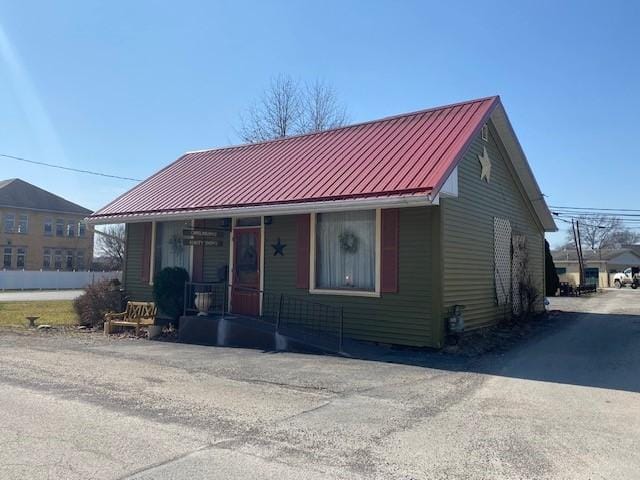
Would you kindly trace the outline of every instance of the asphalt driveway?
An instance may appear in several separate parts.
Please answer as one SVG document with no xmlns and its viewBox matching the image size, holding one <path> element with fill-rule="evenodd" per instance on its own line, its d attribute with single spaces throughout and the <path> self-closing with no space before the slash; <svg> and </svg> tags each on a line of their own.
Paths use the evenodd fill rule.
<svg viewBox="0 0 640 480">
<path fill-rule="evenodd" d="M 552 324 L 506 354 L 490 354 L 470 361 L 436 353 L 407 358 L 407 365 L 319 356 L 194 346 L 134 340 L 110 340 L 94 335 L 22 334 L 0 330 L 0 478 L 129 479 L 265 479 L 424 479 L 553 479 L 640 478 L 640 384 L 637 373 L 640 369 L 640 295 L 624 290 L 582 299 L 558 299 L 551 306 L 576 312 L 556 315 Z"/>
</svg>

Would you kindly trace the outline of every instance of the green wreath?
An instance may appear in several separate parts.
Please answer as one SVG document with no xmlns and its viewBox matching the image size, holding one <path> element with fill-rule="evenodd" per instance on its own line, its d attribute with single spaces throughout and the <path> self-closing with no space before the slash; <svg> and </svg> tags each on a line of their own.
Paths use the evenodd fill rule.
<svg viewBox="0 0 640 480">
<path fill-rule="evenodd" d="M 349 231 L 345 231 L 339 235 L 339 239 L 340 245 L 342 250 L 348 253 L 356 253 L 358 249 L 359 243 L 359 239 L 353 232 Z"/>
</svg>

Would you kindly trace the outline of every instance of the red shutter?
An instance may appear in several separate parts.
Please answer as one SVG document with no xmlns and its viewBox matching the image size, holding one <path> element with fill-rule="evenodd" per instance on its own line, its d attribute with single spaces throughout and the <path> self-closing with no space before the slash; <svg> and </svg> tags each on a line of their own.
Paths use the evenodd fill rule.
<svg viewBox="0 0 640 480">
<path fill-rule="evenodd" d="M 203 282 L 204 278 L 204 245 L 191 247 L 193 248 L 192 280 L 194 282 Z M 204 220 L 194 220 L 194 229 L 204 228 L 206 224 Z"/>
<path fill-rule="evenodd" d="M 150 273 L 151 251 L 152 247 L 151 243 L 152 237 L 152 223 L 150 222 L 143 223 L 142 255 L 141 281 L 146 283 L 150 283 Z"/>
<path fill-rule="evenodd" d="M 297 217 L 297 239 L 296 243 L 297 249 L 296 256 L 297 271 L 296 278 L 296 287 L 308 289 L 309 287 L 309 283 L 310 245 L 310 214 L 304 214 Z"/>
<path fill-rule="evenodd" d="M 381 212 L 381 291 L 384 293 L 394 293 L 398 292 L 399 249 L 399 209 L 383 209 Z"/>
</svg>

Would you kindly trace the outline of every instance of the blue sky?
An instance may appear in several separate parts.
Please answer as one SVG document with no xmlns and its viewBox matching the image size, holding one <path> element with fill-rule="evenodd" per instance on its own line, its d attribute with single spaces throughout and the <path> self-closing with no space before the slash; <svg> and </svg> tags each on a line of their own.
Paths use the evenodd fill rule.
<svg viewBox="0 0 640 480">
<path fill-rule="evenodd" d="M 596 207 L 624 207 L 640 180 L 640 31 L 640 2 L 574 2 L 540 1 L 427 2 L 393 1 L 260 2 L 32 1 L 0 0 L 0 152 L 52 163 L 143 178 L 175 159 L 183 151 L 237 143 L 238 117 L 274 76 L 283 73 L 304 81 L 321 78 L 336 87 L 354 122 L 499 93 L 549 204 Z M 95 210 L 131 186 L 130 182 L 104 179 L 28 165 L 0 158 L 1 178 L 20 177 Z M 550 236 L 553 244 L 562 239 L 562 233 Z"/>
</svg>

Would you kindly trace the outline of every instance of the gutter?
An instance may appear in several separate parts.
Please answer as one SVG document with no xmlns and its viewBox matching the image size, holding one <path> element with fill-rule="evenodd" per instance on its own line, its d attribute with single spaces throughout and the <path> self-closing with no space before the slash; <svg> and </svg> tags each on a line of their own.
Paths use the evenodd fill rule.
<svg viewBox="0 0 640 480">
<path fill-rule="evenodd" d="M 351 199 L 296 203 L 263 205 L 239 207 L 230 207 L 202 209 L 128 213 L 90 217 L 86 219 L 87 223 L 95 225 L 121 223 L 137 223 L 153 221 L 187 220 L 204 218 L 208 219 L 247 216 L 265 216 L 288 215 L 319 212 L 344 211 L 379 208 L 396 208 L 437 205 L 428 194 L 387 197 L 382 197 L 359 199 Z"/>
</svg>

